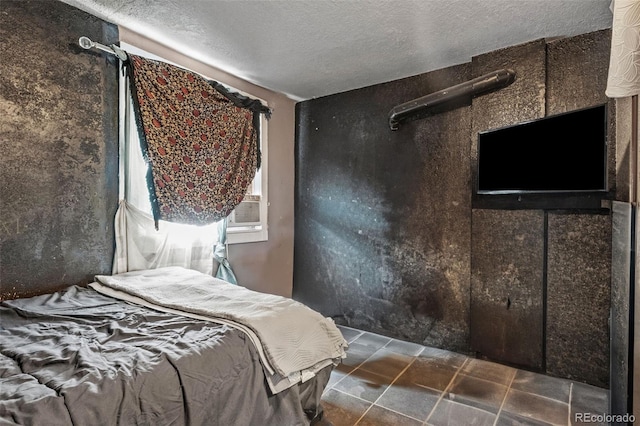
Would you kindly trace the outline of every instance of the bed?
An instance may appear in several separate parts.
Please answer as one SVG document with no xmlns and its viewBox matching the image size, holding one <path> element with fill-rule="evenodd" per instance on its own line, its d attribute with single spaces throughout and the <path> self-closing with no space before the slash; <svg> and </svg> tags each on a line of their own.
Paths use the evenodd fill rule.
<svg viewBox="0 0 640 426">
<path fill-rule="evenodd" d="M 344 357 L 346 342 L 331 320 L 291 299 L 254 292 L 195 271 L 174 267 L 97 277 L 88 287 L 73 286 L 61 292 L 0 303 L 0 424 L 97 425 L 309 425 L 322 418 L 320 399 L 333 367 Z"/>
</svg>

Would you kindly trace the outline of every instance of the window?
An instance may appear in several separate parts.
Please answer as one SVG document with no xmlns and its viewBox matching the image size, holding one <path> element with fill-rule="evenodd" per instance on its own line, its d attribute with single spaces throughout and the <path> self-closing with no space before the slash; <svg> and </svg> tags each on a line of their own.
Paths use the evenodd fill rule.
<svg viewBox="0 0 640 426">
<path fill-rule="evenodd" d="M 259 136 L 261 152 L 261 166 L 249 188 L 244 199 L 228 217 L 227 234 L 227 240 L 228 244 L 266 241 L 268 237 L 267 222 L 268 205 L 267 188 L 268 157 L 267 130 L 268 123 L 266 117 L 262 113 Z M 129 203 L 142 210 L 150 213 L 151 209 L 145 177 L 147 166 L 143 159 L 133 114 L 132 100 L 124 76 L 120 76 L 121 110 L 120 119 L 122 123 L 120 137 L 122 141 L 129 141 L 129 143 L 121 143 L 120 168 L 120 175 L 126 178 L 121 180 L 120 193 L 122 198 L 126 197 Z M 143 56 L 175 65 L 180 65 L 171 62 L 145 51 L 122 42 L 121 47 L 126 51 L 136 55 Z M 226 86 L 230 90 L 258 99 L 250 94 L 243 92 L 232 87 Z M 266 105 L 265 100 L 259 100 Z"/>
</svg>

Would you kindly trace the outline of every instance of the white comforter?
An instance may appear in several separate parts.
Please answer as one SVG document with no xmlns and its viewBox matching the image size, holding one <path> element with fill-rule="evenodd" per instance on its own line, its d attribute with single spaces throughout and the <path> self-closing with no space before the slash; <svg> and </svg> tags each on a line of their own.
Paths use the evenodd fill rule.
<svg viewBox="0 0 640 426">
<path fill-rule="evenodd" d="M 175 312 L 185 315 L 225 323 L 245 331 L 254 342 L 260 354 L 267 379 L 273 392 L 277 393 L 301 381 L 305 381 L 326 366 L 344 357 L 347 344 L 332 320 L 300 303 L 288 298 L 256 292 L 240 286 L 233 285 L 203 273 L 178 267 L 168 267 L 156 269 L 129 272 L 110 276 L 96 275 L 96 282 L 89 285 L 94 289 L 110 296 L 162 310 Z"/>
</svg>

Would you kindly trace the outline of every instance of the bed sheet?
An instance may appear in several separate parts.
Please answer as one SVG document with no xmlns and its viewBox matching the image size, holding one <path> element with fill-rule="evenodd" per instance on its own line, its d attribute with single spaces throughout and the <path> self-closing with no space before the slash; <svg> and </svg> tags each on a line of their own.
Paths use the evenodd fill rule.
<svg viewBox="0 0 640 426">
<path fill-rule="evenodd" d="M 331 367 L 324 368 L 312 379 L 276 394 L 269 391 L 256 348 L 243 332 L 220 324 L 157 311 L 114 299 L 87 288 L 75 286 L 64 291 L 36 297 L 2 302 L 0 306 L 0 424 L 93 425 L 306 425 L 319 409 L 321 394 L 329 378 Z"/>
</svg>

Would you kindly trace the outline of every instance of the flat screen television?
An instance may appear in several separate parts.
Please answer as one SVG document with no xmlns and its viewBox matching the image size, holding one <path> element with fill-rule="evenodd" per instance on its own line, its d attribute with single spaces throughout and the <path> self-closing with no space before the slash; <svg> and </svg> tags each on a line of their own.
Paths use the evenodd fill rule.
<svg viewBox="0 0 640 426">
<path fill-rule="evenodd" d="M 477 149 L 477 194 L 546 194 L 607 192 L 607 123 L 606 104 L 595 107 L 573 111 L 511 126 L 479 133 Z"/>
</svg>

